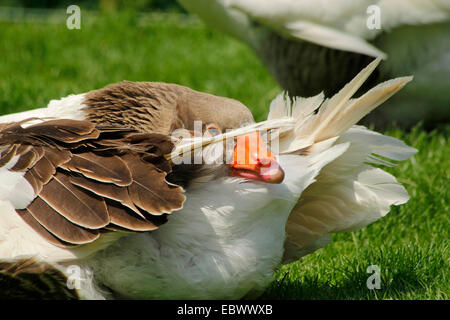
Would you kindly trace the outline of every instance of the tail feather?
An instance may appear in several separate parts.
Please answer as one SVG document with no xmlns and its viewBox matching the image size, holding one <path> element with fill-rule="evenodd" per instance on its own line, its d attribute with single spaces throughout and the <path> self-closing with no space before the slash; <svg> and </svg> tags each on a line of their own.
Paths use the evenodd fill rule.
<svg viewBox="0 0 450 320">
<path fill-rule="evenodd" d="M 268 119 L 272 120 L 283 117 L 290 117 L 296 120 L 295 129 L 283 134 L 283 139 L 279 142 L 280 150 L 280 154 L 285 154 L 295 152 L 302 148 L 306 148 L 318 142 L 326 140 L 330 138 L 338 136 L 350 128 L 366 115 L 402 88 L 407 83 L 412 80 L 412 77 L 402 77 L 390 80 L 382 83 L 370 90 L 362 96 L 356 99 L 351 98 L 380 63 L 381 58 L 377 58 L 361 71 L 357 76 L 335 95 L 329 99 L 324 99 L 323 93 L 311 98 L 295 98 L 292 103 L 281 94 L 272 102 Z"/>
<path fill-rule="evenodd" d="M 321 132 L 317 139 L 320 140 L 326 139 L 333 136 L 336 136 L 344 132 L 385 101 L 397 92 L 413 79 L 412 75 L 407 77 L 401 77 L 384 82 L 378 85 L 359 98 L 351 100 L 342 108 L 341 113 L 336 115 L 336 119 L 333 119 L 333 125 Z"/>
<path fill-rule="evenodd" d="M 379 219 L 388 213 L 391 205 L 399 205 L 408 201 L 409 197 L 404 187 L 391 175 L 378 168 L 374 168 L 369 164 L 396 165 L 388 160 L 400 161 L 408 159 L 417 151 L 400 140 L 371 131 L 361 126 L 354 126 L 359 120 L 402 88 L 412 77 L 398 78 L 381 83 L 357 99 L 350 99 L 374 70 L 380 61 L 379 57 L 371 63 L 338 93 L 330 99 L 325 99 L 320 95 L 309 99 L 296 98 L 291 102 L 281 96 L 276 98 L 271 106 L 269 118 L 273 120 L 277 117 L 295 117 L 295 127 L 280 135 L 279 145 L 280 154 L 298 153 L 305 154 L 310 161 L 310 166 L 315 166 L 315 160 L 321 160 L 326 151 L 338 146 L 347 146 L 347 149 L 322 166 L 315 177 L 315 181 L 305 189 L 290 214 L 286 227 L 287 238 L 285 246 L 284 262 L 295 260 L 327 243 L 331 233 L 357 230 Z M 309 151 L 302 153 L 301 147 Z"/>
</svg>

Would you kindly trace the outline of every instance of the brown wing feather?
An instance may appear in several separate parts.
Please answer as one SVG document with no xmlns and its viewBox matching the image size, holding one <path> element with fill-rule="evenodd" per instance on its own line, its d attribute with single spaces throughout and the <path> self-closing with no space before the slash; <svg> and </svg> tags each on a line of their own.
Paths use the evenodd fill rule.
<svg viewBox="0 0 450 320">
<path fill-rule="evenodd" d="M 64 247 L 71 247 L 76 245 L 63 241 L 51 233 L 40 224 L 32 215 L 28 210 L 29 209 L 23 209 L 19 210 L 15 210 L 18 214 L 32 229 L 46 240 L 51 243 L 57 246 Z"/>
<path fill-rule="evenodd" d="M 14 156 L 18 146 L 16 145 L 12 145 L 12 146 L 4 151 L 0 156 L 0 167 L 2 167 L 8 163 L 12 158 Z"/>
<path fill-rule="evenodd" d="M 79 172 L 86 177 L 102 182 L 111 183 L 121 186 L 126 186 L 131 184 L 132 180 L 131 174 L 126 164 L 118 156 L 101 156 L 91 152 L 81 152 L 83 153 L 74 154 L 70 161 L 61 166 L 61 167 L 71 171 Z"/>
<path fill-rule="evenodd" d="M 122 157 L 129 167 L 133 177 L 133 182 L 128 188 L 131 199 L 137 206 L 152 214 L 158 214 L 169 213 L 174 210 L 181 209 L 185 198 L 181 187 L 169 185 L 165 179 L 166 173 L 159 170 L 152 164 L 143 161 L 130 155 L 126 155 Z"/>
<path fill-rule="evenodd" d="M 91 242 L 97 239 L 99 236 L 98 230 L 92 230 L 81 227 L 67 220 L 60 212 L 55 210 L 39 197 L 37 197 L 27 208 L 29 213 L 47 230 L 58 238 L 65 242 L 76 244 L 81 244 Z"/>
<path fill-rule="evenodd" d="M 145 218 L 136 207 L 130 197 L 127 188 L 120 187 L 113 184 L 102 183 L 94 180 L 88 179 L 84 177 L 78 176 L 72 176 L 70 179 L 71 183 L 75 185 L 85 189 L 98 195 L 121 203 L 122 205 L 127 207 L 143 218 Z"/>
<path fill-rule="evenodd" d="M 28 225 L 49 242 L 58 246 L 72 246 L 91 242 L 98 238 L 101 230 L 138 231 L 149 231 L 154 230 L 167 221 L 167 214 L 182 207 L 185 198 L 183 189 L 166 181 L 166 175 L 171 172 L 171 165 L 163 156 L 172 150 L 173 145 L 169 137 L 159 134 L 143 134 L 129 128 L 116 128 L 112 126 L 96 125 L 88 121 L 62 120 L 51 120 L 23 128 L 17 123 L 6 125 L 0 129 L 0 167 L 6 165 L 14 156 L 18 156 L 18 161 L 8 170 L 25 172 L 24 177 L 30 184 L 37 196 L 26 209 L 16 211 Z"/>
<path fill-rule="evenodd" d="M 61 215 L 75 224 L 91 229 L 98 229 L 104 227 L 110 222 L 106 206 L 103 199 L 93 194 L 89 194 L 71 183 L 68 174 L 61 172 L 57 172 L 53 178 L 42 190 L 39 196 L 41 198 L 53 208 Z"/>
<path fill-rule="evenodd" d="M 44 148 L 45 155 L 44 153 L 44 155 L 46 159 L 50 161 L 55 168 L 67 162 L 71 159 L 72 155 L 70 151 L 63 149 L 55 149 L 55 150 L 49 147 Z"/>
<path fill-rule="evenodd" d="M 32 149 L 34 148 L 30 148 L 30 150 L 21 154 L 20 154 L 18 149 L 16 153 L 20 155 L 21 155 L 17 162 L 16 163 L 11 169 L 13 171 L 25 171 L 32 167 L 36 162 L 38 154 Z"/>
<path fill-rule="evenodd" d="M 100 134 L 93 123 L 86 121 L 81 121 L 66 119 L 51 120 L 41 123 L 29 126 L 26 128 L 21 130 L 23 135 L 27 135 L 39 137 L 44 137 L 66 143 L 73 143 L 82 141 L 88 139 L 93 139 L 98 138 L 99 134 Z"/>
<path fill-rule="evenodd" d="M 28 145 L 19 145 L 19 146 L 16 152 L 17 155 L 21 155 L 28 152 L 33 149 L 32 146 Z"/>
<path fill-rule="evenodd" d="M 37 195 L 40 193 L 43 187 L 43 182 L 41 182 L 35 173 L 33 168 L 32 168 L 26 172 L 24 176 L 24 177 L 32 187 L 34 191 L 34 194 Z"/>
<path fill-rule="evenodd" d="M 121 227 L 122 230 L 141 231 L 149 231 L 157 229 L 161 223 L 153 222 L 150 220 L 139 216 L 133 211 L 128 208 L 121 206 L 116 202 L 110 200 L 106 200 L 109 214 L 110 214 L 111 222 L 113 225 Z"/>
<path fill-rule="evenodd" d="M 49 160 L 44 157 L 41 158 L 41 159 L 34 164 L 33 168 L 34 172 L 37 177 L 44 185 L 48 183 L 54 174 L 55 174 L 56 170 L 55 168 Z"/>
</svg>

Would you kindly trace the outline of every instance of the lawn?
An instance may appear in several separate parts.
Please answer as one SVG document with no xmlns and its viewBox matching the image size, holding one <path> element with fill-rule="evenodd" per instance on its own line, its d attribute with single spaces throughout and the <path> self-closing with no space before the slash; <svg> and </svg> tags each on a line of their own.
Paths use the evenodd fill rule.
<svg viewBox="0 0 450 320">
<path fill-rule="evenodd" d="M 66 12 L 62 9 L 50 23 L 32 22 L 0 22 L 0 113 L 4 114 L 44 106 L 52 99 L 96 89 L 121 80 L 170 82 L 185 85 L 198 90 L 238 99 L 251 108 L 257 121 L 266 118 L 270 101 L 279 93 L 280 89 L 254 54 L 244 45 L 206 27 L 194 18 L 176 14 L 143 14 L 123 13 L 119 15 L 98 15 L 82 12 L 81 30 L 68 30 L 65 24 Z M 410 193 L 411 199 L 406 205 L 396 207 L 384 218 L 361 231 L 335 235 L 331 244 L 296 262 L 282 267 L 277 273 L 273 283 L 261 299 L 450 299 L 449 268 L 449 223 L 448 188 L 450 148 L 448 142 L 449 124 L 432 132 L 426 132 L 417 127 L 408 133 L 392 128 L 386 133 L 402 139 L 420 151 L 414 158 L 388 170 L 397 176 Z M 369 290 L 365 283 L 370 274 L 365 271 L 369 265 L 377 265 L 381 273 L 381 289 Z"/>
</svg>

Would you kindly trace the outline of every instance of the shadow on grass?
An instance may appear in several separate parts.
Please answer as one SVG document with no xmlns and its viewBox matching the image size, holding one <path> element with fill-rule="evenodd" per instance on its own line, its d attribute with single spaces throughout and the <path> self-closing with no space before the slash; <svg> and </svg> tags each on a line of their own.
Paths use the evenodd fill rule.
<svg viewBox="0 0 450 320">
<path fill-rule="evenodd" d="M 332 258 L 323 260 L 319 262 L 313 260 L 299 261 L 292 266 L 288 266 L 285 272 L 281 273 L 260 298 L 264 300 L 271 299 L 281 299 L 285 300 L 296 299 L 314 300 L 319 299 L 333 300 L 349 299 L 353 300 L 368 299 L 448 299 L 448 292 L 445 284 L 448 271 L 448 265 L 446 257 L 447 247 L 443 246 L 432 245 L 426 248 L 410 245 L 403 247 L 384 247 L 360 253 L 360 255 L 349 258 L 345 258 L 339 263 Z M 380 271 L 380 289 L 369 289 L 367 285 L 368 280 L 375 272 L 367 272 L 367 267 L 372 264 L 378 266 Z M 317 264 L 318 268 L 312 269 L 310 264 Z"/>
<path fill-rule="evenodd" d="M 289 300 L 293 299 L 316 300 L 337 300 L 348 299 L 352 300 L 371 299 L 400 299 L 410 293 L 419 294 L 424 290 L 423 285 L 418 276 L 406 270 L 406 271 L 393 274 L 386 284 L 386 279 L 381 279 L 381 289 L 368 289 L 366 282 L 370 274 L 365 274 L 355 273 L 347 274 L 348 278 L 338 283 L 320 280 L 316 277 L 305 278 L 303 281 L 294 281 L 287 283 L 282 280 L 273 283 L 260 298 L 263 300 Z"/>
</svg>

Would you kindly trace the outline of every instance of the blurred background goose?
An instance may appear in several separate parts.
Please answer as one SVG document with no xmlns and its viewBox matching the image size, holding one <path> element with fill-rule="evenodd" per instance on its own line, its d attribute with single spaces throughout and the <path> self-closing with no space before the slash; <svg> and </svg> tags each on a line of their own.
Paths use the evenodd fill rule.
<svg viewBox="0 0 450 320">
<path fill-rule="evenodd" d="M 178 0 L 189 12 L 197 14 L 208 25 L 247 43 L 262 60 L 279 84 L 293 96 L 312 96 L 324 90 L 325 96 L 332 96 L 349 81 L 374 57 L 381 57 L 387 61 L 372 75 L 364 89 L 379 82 L 405 74 L 414 74 L 415 81 L 395 97 L 363 119 L 364 124 L 374 123 L 379 128 L 395 123 L 407 129 L 422 120 L 428 129 L 449 121 L 450 93 L 450 22 L 449 18 L 450 0 L 379 0 L 375 1 L 369 0 L 282 0 L 278 1 L 264 0 Z"/>
</svg>

